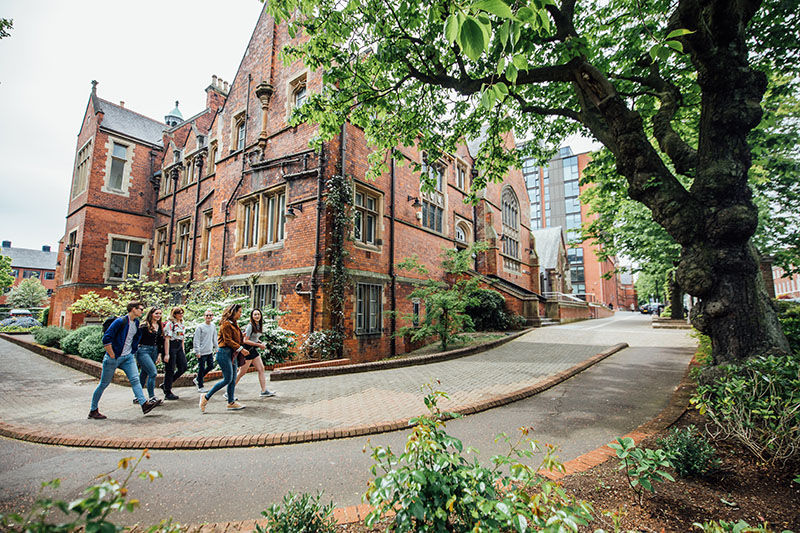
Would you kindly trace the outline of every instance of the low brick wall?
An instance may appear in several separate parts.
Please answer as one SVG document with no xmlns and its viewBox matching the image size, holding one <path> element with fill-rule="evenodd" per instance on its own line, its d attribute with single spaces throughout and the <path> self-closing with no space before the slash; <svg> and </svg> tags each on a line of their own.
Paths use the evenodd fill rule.
<svg viewBox="0 0 800 533">
<path fill-rule="evenodd" d="M 352 364 L 342 364 L 319 368 L 310 368 L 288 369 L 275 371 L 270 374 L 270 381 L 277 381 L 312 378 L 389 369 L 433 363 L 472 355 L 504 344 L 530 331 L 528 328 L 499 339 L 482 344 L 435 354 L 410 357 L 403 357 L 389 360 Z"/>
<path fill-rule="evenodd" d="M 59 349 L 48 347 L 0 332 L 0 337 L 60 364 L 64 365 L 99 379 L 103 368 L 101 363 L 66 353 Z M 196 373 L 186 373 L 173 384 L 177 387 L 194 386 L 192 381 Z M 130 386 L 126 376 L 119 368 L 112 379 L 115 384 Z M 220 370 L 213 370 L 205 376 L 204 381 L 211 381 L 223 378 Z M 267 365 L 267 371 L 272 370 L 277 367 L 297 365 L 297 360 L 273 365 Z M 164 375 L 159 373 L 156 378 L 156 387 L 164 382 Z M 256 372 L 255 368 L 251 366 L 248 372 Z"/>
<path fill-rule="evenodd" d="M 610 317 L 614 315 L 614 311 L 602 305 L 596 304 L 590 304 L 591 318 L 595 319 L 600 318 L 605 318 Z"/>
<path fill-rule="evenodd" d="M 571 322 L 588 319 L 592 318 L 588 304 L 582 303 L 560 302 L 558 312 L 561 325 Z"/>
</svg>

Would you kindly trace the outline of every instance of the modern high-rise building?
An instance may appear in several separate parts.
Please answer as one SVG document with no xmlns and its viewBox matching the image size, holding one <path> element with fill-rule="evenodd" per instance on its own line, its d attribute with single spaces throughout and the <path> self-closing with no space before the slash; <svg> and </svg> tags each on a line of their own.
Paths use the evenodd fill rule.
<svg viewBox="0 0 800 533">
<path fill-rule="evenodd" d="M 619 280 L 616 274 L 616 257 L 601 261 L 597 257 L 597 245 L 590 241 L 578 243 L 582 223 L 589 220 L 588 207 L 580 203 L 580 193 L 591 185 L 580 186 L 580 179 L 586 166 L 592 158 L 589 152 L 574 154 L 570 147 L 562 147 L 546 167 L 539 167 L 533 158 L 524 160 L 522 169 L 531 205 L 531 229 L 562 227 L 566 234 L 568 245 L 567 253 L 570 269 L 570 280 L 573 294 L 588 301 L 619 306 L 618 295 Z"/>
</svg>

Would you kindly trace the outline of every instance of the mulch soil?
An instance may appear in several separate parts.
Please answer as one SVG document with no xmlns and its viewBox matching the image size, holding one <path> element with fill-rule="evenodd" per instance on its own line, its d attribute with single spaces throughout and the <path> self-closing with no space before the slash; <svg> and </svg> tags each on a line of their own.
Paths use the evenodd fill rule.
<svg viewBox="0 0 800 533">
<path fill-rule="evenodd" d="M 591 502 L 595 511 L 595 521 L 583 530 L 590 532 L 600 528 L 615 532 L 614 519 L 609 513 L 615 513 L 622 531 L 649 532 L 676 532 L 699 531 L 691 525 L 696 522 L 702 523 L 713 519 L 731 522 L 746 521 L 752 526 L 767 523 L 770 529 L 777 532 L 788 531 L 800 532 L 800 484 L 792 481 L 800 472 L 800 463 L 772 465 L 761 463 L 741 445 L 733 442 L 722 442 L 710 438 L 722 463 L 716 472 L 704 478 L 684 479 L 676 476 L 676 482 L 656 483 L 655 494 L 647 493 L 641 506 L 637 503 L 637 497 L 629 487 L 625 474 L 618 469 L 618 462 L 613 458 L 587 471 L 570 475 L 558 482 L 575 498 Z M 673 425 L 682 428 L 692 424 L 699 428 L 705 428 L 708 421 L 695 410 L 690 409 Z M 367 528 L 361 523 L 340 526 L 340 531 L 351 533 L 380 532 L 387 531 L 390 521 L 386 521 L 378 527 Z M 641 447 L 657 448 L 656 439 L 667 435 L 667 429 L 636 444 Z"/>
</svg>

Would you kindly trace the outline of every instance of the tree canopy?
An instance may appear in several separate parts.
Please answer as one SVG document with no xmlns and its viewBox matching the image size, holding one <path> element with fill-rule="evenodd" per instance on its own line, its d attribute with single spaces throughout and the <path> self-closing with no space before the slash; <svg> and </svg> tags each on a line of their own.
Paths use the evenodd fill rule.
<svg viewBox="0 0 800 533">
<path fill-rule="evenodd" d="M 399 0 L 273 0 L 268 7 L 278 19 L 289 19 L 290 35 L 306 34 L 299 44 L 285 49 L 286 59 L 302 58 L 308 67 L 323 73 L 323 89 L 296 112 L 295 119 L 319 123 L 320 141 L 335 137 L 346 120 L 362 128 L 375 147 L 373 171 L 382 172 L 385 153 L 400 145 L 417 145 L 433 159 L 464 141 L 480 140 L 473 192 L 482 189 L 489 180 L 501 180 L 510 166 L 519 164 L 519 154 L 504 143 L 506 134 L 535 139 L 525 150 L 543 160 L 566 134 L 579 130 L 590 134 L 609 149 L 630 198 L 645 205 L 682 251 L 676 277 L 681 287 L 702 300 L 693 310 L 693 324 L 712 338 L 714 362 L 734 361 L 761 353 L 789 350 L 766 294 L 751 241 L 759 220 L 747 179 L 752 160 L 749 137 L 764 115 L 760 103 L 767 88 L 767 71 L 795 80 L 799 63 L 796 1 L 659 0 L 644 2 L 629 0 L 525 0 L 509 3 L 503 0 L 436 0 L 424 3 Z"/>
<path fill-rule="evenodd" d="M 39 307 L 47 297 L 47 290 L 42 284 L 38 278 L 26 278 L 9 292 L 7 300 L 12 307 L 22 308 Z"/>
<path fill-rule="evenodd" d="M 14 278 L 11 274 L 11 258 L 7 256 L 0 255 L 0 290 L 4 292 L 5 290 L 13 284 Z"/>
</svg>

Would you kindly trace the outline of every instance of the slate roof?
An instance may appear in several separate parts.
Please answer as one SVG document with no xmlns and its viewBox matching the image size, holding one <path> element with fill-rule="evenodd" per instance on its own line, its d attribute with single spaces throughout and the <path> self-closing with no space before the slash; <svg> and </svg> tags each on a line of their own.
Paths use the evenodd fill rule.
<svg viewBox="0 0 800 533">
<path fill-rule="evenodd" d="M 95 101 L 95 111 L 102 111 L 104 115 L 101 127 L 148 143 L 153 145 L 162 146 L 163 142 L 162 132 L 167 129 L 167 125 L 163 123 L 104 100 L 98 97 Z"/>
<path fill-rule="evenodd" d="M 559 250 L 565 241 L 563 233 L 563 229 L 560 227 L 555 227 L 532 230 L 535 242 L 535 247 L 541 269 L 557 269 L 557 263 L 559 255 Z"/>
<path fill-rule="evenodd" d="M 48 270 L 56 270 L 57 255 L 56 251 L 46 252 L 40 250 L 11 247 L 2 247 L 0 251 L 3 255 L 11 258 L 11 268 L 24 268 Z"/>
</svg>

